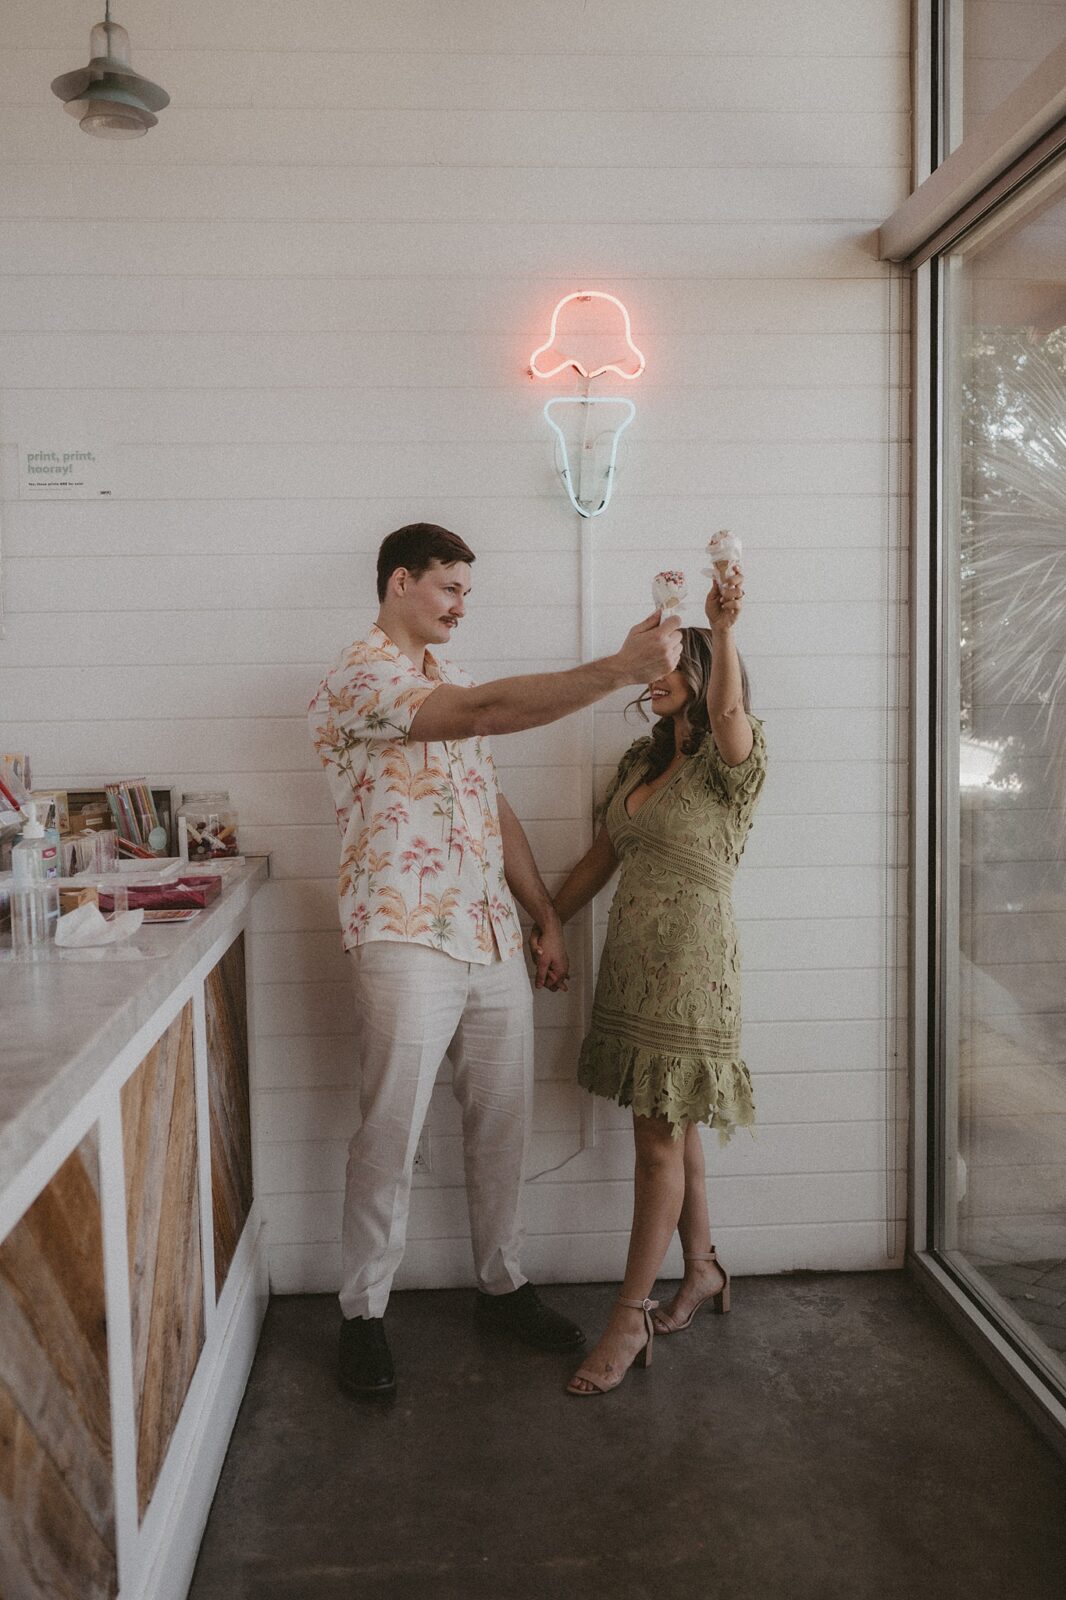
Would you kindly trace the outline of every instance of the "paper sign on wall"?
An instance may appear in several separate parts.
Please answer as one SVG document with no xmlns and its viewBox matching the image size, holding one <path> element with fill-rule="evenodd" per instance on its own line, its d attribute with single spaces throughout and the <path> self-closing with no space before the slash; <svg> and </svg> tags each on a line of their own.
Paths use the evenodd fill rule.
<svg viewBox="0 0 1066 1600">
<path fill-rule="evenodd" d="M 20 497 L 68 499 L 95 498 L 112 494 L 113 475 L 108 451 L 79 447 L 56 448 L 47 445 L 43 448 L 35 446 L 19 445 Z"/>
</svg>

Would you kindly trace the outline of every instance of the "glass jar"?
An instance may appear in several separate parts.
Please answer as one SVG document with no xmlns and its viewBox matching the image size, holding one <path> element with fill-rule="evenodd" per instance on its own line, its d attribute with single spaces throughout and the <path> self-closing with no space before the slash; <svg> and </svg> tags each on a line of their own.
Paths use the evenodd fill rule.
<svg viewBox="0 0 1066 1600">
<path fill-rule="evenodd" d="M 187 837 L 189 861 L 219 858 L 238 855 L 238 814 L 231 804 L 227 791 L 185 792 L 177 812 L 179 841 L 183 830 Z"/>
</svg>

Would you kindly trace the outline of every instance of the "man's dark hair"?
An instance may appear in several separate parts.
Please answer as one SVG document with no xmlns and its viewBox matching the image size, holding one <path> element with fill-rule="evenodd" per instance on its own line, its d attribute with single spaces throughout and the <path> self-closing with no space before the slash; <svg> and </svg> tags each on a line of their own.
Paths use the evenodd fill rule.
<svg viewBox="0 0 1066 1600">
<path fill-rule="evenodd" d="M 404 567 L 417 578 L 423 576 L 434 560 L 446 566 L 458 562 L 473 563 L 476 559 L 473 553 L 459 536 L 440 526 L 427 523 L 415 523 L 398 529 L 386 537 L 380 547 L 377 559 L 377 590 L 379 602 L 384 600 L 389 578 L 397 568 Z"/>
</svg>

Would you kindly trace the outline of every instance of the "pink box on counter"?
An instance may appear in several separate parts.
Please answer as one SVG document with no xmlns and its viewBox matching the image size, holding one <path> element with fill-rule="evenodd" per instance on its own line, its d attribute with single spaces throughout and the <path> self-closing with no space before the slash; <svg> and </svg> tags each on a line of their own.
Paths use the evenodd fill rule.
<svg viewBox="0 0 1066 1600">
<path fill-rule="evenodd" d="M 163 884 L 130 885 L 127 890 L 129 909 L 179 909 L 203 907 L 220 895 L 222 885 L 220 876 L 206 876 L 188 875 Z M 102 912 L 113 911 L 113 897 L 106 888 L 101 888 L 99 895 L 99 907 Z"/>
</svg>

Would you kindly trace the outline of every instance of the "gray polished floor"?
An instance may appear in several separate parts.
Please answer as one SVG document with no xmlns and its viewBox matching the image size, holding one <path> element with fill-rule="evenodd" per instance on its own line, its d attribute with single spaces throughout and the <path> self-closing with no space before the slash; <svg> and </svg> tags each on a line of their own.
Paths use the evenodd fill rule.
<svg viewBox="0 0 1066 1600">
<path fill-rule="evenodd" d="M 332 1382 L 338 1311 L 331 1297 L 296 1297 L 273 1300 L 202 1548 L 191 1600 L 713 1600 L 897 1600 L 1061 1599 L 1066 1581 L 1066 1470 L 904 1274 L 804 1275 L 738 1281 L 730 1317 L 699 1316 L 689 1332 L 656 1342 L 654 1365 L 605 1398 L 574 1401 L 561 1391 L 574 1359 L 534 1354 L 475 1332 L 466 1291 L 394 1295 L 387 1320 L 402 1388 L 388 1408 L 346 1400 Z M 609 1304 L 609 1286 L 561 1287 L 545 1296 L 595 1330 Z"/>
</svg>

